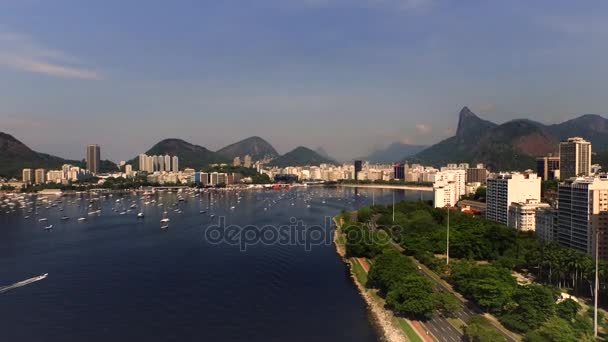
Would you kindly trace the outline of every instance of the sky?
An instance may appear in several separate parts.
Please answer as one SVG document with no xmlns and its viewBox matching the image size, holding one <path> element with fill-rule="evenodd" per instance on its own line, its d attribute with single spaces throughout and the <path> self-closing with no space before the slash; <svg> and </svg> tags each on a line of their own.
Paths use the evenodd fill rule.
<svg viewBox="0 0 608 342">
<path fill-rule="evenodd" d="M 163 138 L 179 138 L 214 150 L 252 135 L 262 136 L 282 154 L 300 145 L 312 148 L 322 147 L 338 160 L 358 157 L 396 141 L 414 144 L 432 144 L 454 134 L 460 109 L 466 105 L 483 118 L 499 123 L 523 117 L 546 123 L 557 123 L 586 113 L 606 114 L 606 80 L 608 76 L 608 1 L 521 0 L 196 0 L 148 1 L 110 0 L 0 0 L 0 130 L 16 137 L 35 150 L 68 158 L 83 159 L 85 144 L 101 144 L 102 158 L 117 161 L 132 158 Z"/>
</svg>

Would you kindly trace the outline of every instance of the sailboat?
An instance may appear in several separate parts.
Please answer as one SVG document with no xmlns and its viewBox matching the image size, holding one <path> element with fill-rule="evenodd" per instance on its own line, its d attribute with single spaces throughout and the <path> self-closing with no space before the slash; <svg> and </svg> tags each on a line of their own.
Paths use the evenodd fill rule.
<svg viewBox="0 0 608 342">
<path fill-rule="evenodd" d="M 170 219 L 167 216 L 167 211 L 164 211 L 163 216 L 163 217 L 160 221 L 161 225 L 161 229 L 165 229 L 169 227 L 169 223 Z"/>
</svg>

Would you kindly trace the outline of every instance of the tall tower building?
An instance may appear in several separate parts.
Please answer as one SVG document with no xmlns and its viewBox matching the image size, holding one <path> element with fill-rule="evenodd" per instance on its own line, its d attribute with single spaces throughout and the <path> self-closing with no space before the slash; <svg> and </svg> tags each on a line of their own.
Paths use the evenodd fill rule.
<svg viewBox="0 0 608 342">
<path fill-rule="evenodd" d="M 560 159 L 559 163 L 560 169 L 560 177 L 563 181 L 573 177 L 588 176 L 591 174 L 591 154 L 592 152 L 591 143 L 579 137 L 574 137 L 560 143 Z"/>
<path fill-rule="evenodd" d="M 27 184 L 29 184 L 33 183 L 34 179 L 34 173 L 33 169 L 26 168 L 28 169 L 23 169 L 22 174 L 22 181 Z"/>
<path fill-rule="evenodd" d="M 593 255 L 595 251 L 595 243 L 596 233 L 600 232 L 598 244 L 598 252 L 601 259 L 608 259 L 608 180 L 591 177 L 587 177 L 570 182 L 560 183 L 558 191 L 557 240 L 559 244 Z"/>
<path fill-rule="evenodd" d="M 233 161 L 233 166 L 241 166 L 241 162 L 240 157 L 239 158 L 238 156 L 234 158 Z"/>
<path fill-rule="evenodd" d="M 147 155 L 145 154 L 140 154 L 139 157 L 139 171 L 146 171 L 146 167 Z"/>
<path fill-rule="evenodd" d="M 95 175 L 99 172 L 100 158 L 100 149 L 99 145 L 93 144 L 87 145 L 86 154 L 87 168 L 91 173 Z"/>
<path fill-rule="evenodd" d="M 46 170 L 44 169 L 36 169 L 35 172 L 35 184 L 42 184 L 46 183 Z"/>
<path fill-rule="evenodd" d="M 354 179 L 357 180 L 358 178 L 358 173 L 362 171 L 362 161 L 360 160 L 354 160 Z"/>
<path fill-rule="evenodd" d="M 174 171 L 176 170 L 171 170 L 171 158 L 167 153 L 164 157 L 165 170 L 168 171 Z"/>
<path fill-rule="evenodd" d="M 244 167 L 249 168 L 251 167 L 252 163 L 252 159 L 250 155 L 245 155 L 244 158 Z"/>
<path fill-rule="evenodd" d="M 158 171 L 162 172 L 166 171 L 170 171 L 170 165 L 165 165 L 164 158 L 162 155 L 159 155 L 158 158 Z"/>
<path fill-rule="evenodd" d="M 149 173 L 153 173 L 154 171 L 154 158 L 151 156 L 147 156 L 146 159 L 146 165 L 145 170 Z"/>
<path fill-rule="evenodd" d="M 173 156 L 172 159 L 172 164 L 171 171 L 176 172 L 180 171 L 179 170 L 179 160 L 177 156 Z"/>
</svg>

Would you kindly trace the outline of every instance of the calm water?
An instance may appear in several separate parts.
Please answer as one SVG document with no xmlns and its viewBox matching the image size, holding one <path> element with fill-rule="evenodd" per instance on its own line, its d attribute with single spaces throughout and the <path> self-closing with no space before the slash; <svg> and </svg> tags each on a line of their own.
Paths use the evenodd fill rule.
<svg viewBox="0 0 608 342">
<path fill-rule="evenodd" d="M 325 217 L 371 202 L 372 190 L 377 203 L 392 201 L 392 190 L 310 188 L 285 191 L 243 191 L 239 193 L 184 194 L 185 202 L 179 202 L 177 194 L 162 193 L 150 198 L 158 202 L 146 205 L 139 196 L 130 195 L 102 198 L 92 205 L 102 209 L 101 216 L 87 216 L 89 197 L 64 197 L 59 205 L 47 209 L 44 203 L 33 214 L 19 208 L 15 213 L 0 213 L 0 286 L 7 285 L 44 273 L 50 273 L 44 280 L 0 294 L 0 332 L 3 341 L 245 341 L 377 341 L 378 337 L 364 305 L 332 245 L 317 245 L 307 252 L 303 245 L 261 244 L 250 246 L 244 252 L 236 245 L 210 243 L 205 237 L 204 230 L 225 215 L 227 225 L 288 225 L 293 216 L 307 225 L 324 225 Z M 419 199 L 420 193 L 396 191 L 396 199 Z M 166 209 L 171 220 L 169 229 L 161 230 L 159 221 Z M 120 216 L 134 202 L 138 208 Z M 146 214 L 144 219 L 135 218 L 140 209 Z M 44 231 L 44 226 L 54 224 L 53 231 Z M 88 217 L 87 222 L 76 222 L 77 217 Z M 63 215 L 70 217 L 67 221 L 60 220 Z M 43 216 L 48 222 L 38 223 Z"/>
</svg>

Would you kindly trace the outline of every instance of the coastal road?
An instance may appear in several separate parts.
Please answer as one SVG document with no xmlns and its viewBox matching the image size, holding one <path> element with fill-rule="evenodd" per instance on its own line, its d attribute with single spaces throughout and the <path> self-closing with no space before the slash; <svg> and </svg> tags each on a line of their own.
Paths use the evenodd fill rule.
<svg viewBox="0 0 608 342">
<path fill-rule="evenodd" d="M 463 334 L 453 326 L 444 318 L 436 314 L 433 318 L 425 322 L 421 322 L 424 327 L 437 339 L 441 341 L 459 342 L 463 341 Z"/>
</svg>

